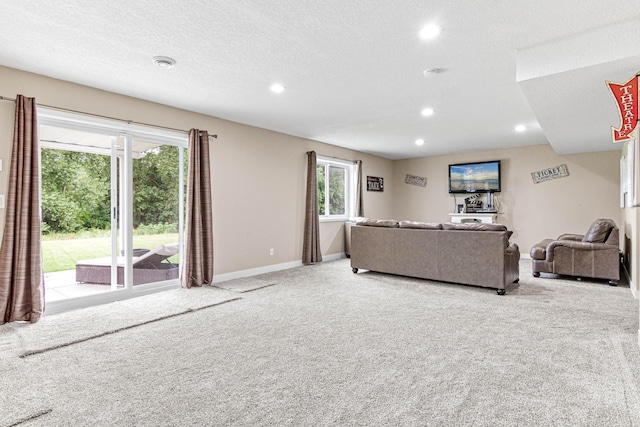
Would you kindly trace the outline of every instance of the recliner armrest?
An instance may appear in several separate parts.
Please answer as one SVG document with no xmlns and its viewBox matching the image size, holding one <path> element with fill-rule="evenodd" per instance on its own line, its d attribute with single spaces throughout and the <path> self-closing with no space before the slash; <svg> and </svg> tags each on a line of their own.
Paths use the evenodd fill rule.
<svg viewBox="0 0 640 427">
<path fill-rule="evenodd" d="M 618 248 L 616 246 L 604 243 L 592 243 L 579 241 L 569 240 L 557 240 L 552 242 L 547 246 L 546 255 L 546 261 L 553 261 L 554 253 L 554 249 L 557 247 L 567 247 L 573 250 L 589 251 L 602 250 L 613 250 L 618 251 Z"/>
<path fill-rule="evenodd" d="M 574 234 L 566 233 L 568 234 L 563 234 L 556 239 L 557 240 L 561 240 L 578 241 L 582 241 L 582 240 L 584 237 L 584 235 Z"/>
</svg>

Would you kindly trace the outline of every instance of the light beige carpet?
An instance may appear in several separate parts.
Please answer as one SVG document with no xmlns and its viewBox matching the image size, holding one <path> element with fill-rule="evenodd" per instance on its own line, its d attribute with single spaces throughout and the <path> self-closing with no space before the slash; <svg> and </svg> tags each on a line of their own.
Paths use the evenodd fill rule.
<svg viewBox="0 0 640 427">
<path fill-rule="evenodd" d="M 178 289 L 83 309 L 49 316 L 43 316 L 37 324 L 21 323 L 11 323 L 0 326 L 0 359 L 17 357 L 26 355 L 111 333 L 124 329 L 180 314 L 234 300 L 239 297 L 229 292 L 209 287 L 201 287 L 189 289 Z"/>
<path fill-rule="evenodd" d="M 266 287 L 275 285 L 275 283 L 264 279 L 258 276 L 254 277 L 249 277 L 236 279 L 223 282 L 215 285 L 215 287 L 235 292 L 242 293 L 254 291 Z"/>
<path fill-rule="evenodd" d="M 206 288 L 155 296 L 160 299 L 190 297 L 200 299 L 215 294 L 237 300 L 191 311 L 21 358 L 18 351 L 0 360 L 0 425 L 194 426 L 640 426 L 640 351 L 638 347 L 638 304 L 626 286 L 612 287 L 602 282 L 530 277 L 527 261 L 521 262 L 521 283 L 508 288 L 506 296 L 497 296 L 494 290 L 365 272 L 352 274 L 348 259 L 268 274 L 266 281 L 275 285 L 245 293 Z M 95 329 L 94 323 L 117 322 L 112 306 L 103 306 L 90 318 L 82 310 L 49 318 L 53 325 L 34 329 L 30 343 L 65 341 L 49 335 L 75 336 L 76 324 Z M 0 340 L 4 343 L 23 337 L 14 327 L 0 327 Z M 142 314 L 148 303 L 133 310 Z M 20 345 L 22 351 L 34 346 Z"/>
</svg>

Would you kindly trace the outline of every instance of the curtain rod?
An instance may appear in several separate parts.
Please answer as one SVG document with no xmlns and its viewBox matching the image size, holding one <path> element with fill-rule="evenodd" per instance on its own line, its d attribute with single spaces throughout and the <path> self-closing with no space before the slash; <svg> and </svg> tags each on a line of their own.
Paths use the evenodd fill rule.
<svg viewBox="0 0 640 427">
<path fill-rule="evenodd" d="M 135 124 L 147 126 L 162 129 L 188 133 L 189 131 L 184 130 L 180 129 L 157 125 L 139 122 L 123 119 L 113 117 L 90 113 L 59 107 L 36 103 L 37 106 L 53 109 L 61 111 L 71 112 L 88 116 L 96 117 L 119 121 L 124 122 L 128 124 Z M 9 101 L 14 102 L 17 100 L 14 98 L 8 97 L 0 95 L 0 101 Z M 218 135 L 216 134 L 211 134 L 207 136 L 217 139 Z"/>
<path fill-rule="evenodd" d="M 329 156 L 321 154 L 317 154 L 317 156 L 323 157 L 325 158 L 339 160 L 343 162 L 351 162 L 355 164 L 355 163 L 359 161 L 360 160 L 350 160 L 337 157 L 333 156 Z"/>
</svg>

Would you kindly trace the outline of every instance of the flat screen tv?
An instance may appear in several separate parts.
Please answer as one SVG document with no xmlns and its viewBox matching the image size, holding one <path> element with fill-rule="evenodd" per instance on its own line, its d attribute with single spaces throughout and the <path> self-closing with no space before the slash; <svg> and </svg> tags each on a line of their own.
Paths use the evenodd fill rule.
<svg viewBox="0 0 640 427">
<path fill-rule="evenodd" d="M 478 193 L 501 192 L 501 164 L 500 160 L 482 162 L 453 164 L 449 165 L 449 193 Z"/>
</svg>

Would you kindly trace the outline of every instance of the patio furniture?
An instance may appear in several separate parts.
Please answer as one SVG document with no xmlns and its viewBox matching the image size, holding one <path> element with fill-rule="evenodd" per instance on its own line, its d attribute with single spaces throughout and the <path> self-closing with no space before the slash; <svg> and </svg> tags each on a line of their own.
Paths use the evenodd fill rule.
<svg viewBox="0 0 640 427">
<path fill-rule="evenodd" d="M 139 256 L 133 256 L 133 285 L 163 281 L 178 278 L 178 265 L 168 261 L 168 258 L 178 253 L 178 243 L 174 244 L 164 244 Z M 76 263 L 76 281 L 80 283 L 101 284 L 111 284 L 111 268 L 112 258 L 109 257 L 85 260 L 81 260 Z M 124 284 L 124 257 L 117 257 L 117 284 L 121 285 Z M 138 254 L 143 251 L 138 250 Z"/>
</svg>

